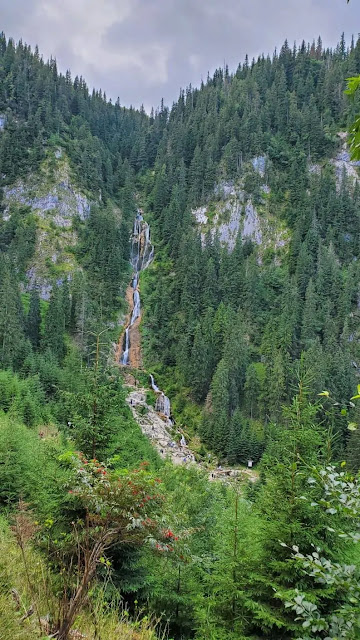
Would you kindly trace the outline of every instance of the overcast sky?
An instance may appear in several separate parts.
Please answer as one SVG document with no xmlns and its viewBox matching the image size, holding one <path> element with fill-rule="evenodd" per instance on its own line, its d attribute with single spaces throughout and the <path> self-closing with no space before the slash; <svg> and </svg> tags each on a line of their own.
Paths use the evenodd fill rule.
<svg viewBox="0 0 360 640">
<path fill-rule="evenodd" d="M 71 69 L 73 75 L 83 75 L 90 87 L 102 88 L 113 99 L 120 97 L 121 104 L 138 106 L 143 103 L 146 109 L 158 105 L 163 96 L 167 104 L 178 98 L 179 87 L 186 87 L 190 82 L 194 85 L 225 62 L 234 70 L 247 53 L 252 57 L 273 52 L 287 38 L 290 43 L 311 40 L 321 34 L 324 44 L 334 46 L 343 30 L 348 38 L 360 31 L 360 1 L 352 0 L 348 6 L 345 0 L 0 0 L 1 27 L 8 36 L 23 40 L 32 45 L 38 44 L 44 57 L 55 56 L 60 70 Z"/>
</svg>

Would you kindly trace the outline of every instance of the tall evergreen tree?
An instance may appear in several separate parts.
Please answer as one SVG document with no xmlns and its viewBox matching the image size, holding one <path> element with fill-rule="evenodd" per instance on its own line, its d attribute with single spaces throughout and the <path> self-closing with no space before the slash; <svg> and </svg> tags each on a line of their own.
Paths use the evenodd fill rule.
<svg viewBox="0 0 360 640">
<path fill-rule="evenodd" d="M 40 299 L 39 292 L 36 286 L 31 289 L 30 296 L 30 302 L 28 314 L 26 320 L 26 334 L 30 341 L 34 349 L 34 350 L 38 350 L 40 346 L 41 334 L 41 322 Z"/>
<path fill-rule="evenodd" d="M 65 316 L 63 302 L 62 288 L 54 285 L 51 295 L 45 319 L 44 333 L 42 343 L 43 351 L 50 350 L 59 362 L 62 360 L 65 354 L 66 349 L 65 344 Z"/>
</svg>

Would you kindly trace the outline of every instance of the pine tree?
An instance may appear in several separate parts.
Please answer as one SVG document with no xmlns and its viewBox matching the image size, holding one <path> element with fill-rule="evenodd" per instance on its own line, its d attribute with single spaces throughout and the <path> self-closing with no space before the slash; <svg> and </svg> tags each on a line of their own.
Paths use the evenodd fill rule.
<svg viewBox="0 0 360 640">
<path fill-rule="evenodd" d="M 44 333 L 42 343 L 42 347 L 44 351 L 48 350 L 52 352 L 52 353 L 58 361 L 62 360 L 65 354 L 66 349 L 64 336 L 65 326 L 65 317 L 63 305 L 63 297 L 61 287 L 54 286 L 51 295 L 45 319 Z"/>
<path fill-rule="evenodd" d="M 24 344 L 22 309 L 17 283 L 12 275 L 9 264 L 3 264 L 1 271 L 0 296 L 2 302 L 0 312 L 0 358 L 3 368 L 12 367 L 16 367 Z"/>
<path fill-rule="evenodd" d="M 266 373 L 265 367 L 263 363 L 251 363 L 248 367 L 246 373 L 246 378 L 244 387 L 245 395 L 244 401 L 250 418 L 257 418 L 262 412 L 262 401 L 264 390 L 264 385 Z"/>
<path fill-rule="evenodd" d="M 189 371 L 188 375 L 189 383 L 194 390 L 194 396 L 198 401 L 202 401 L 206 396 L 211 378 L 211 364 L 210 345 L 206 336 L 204 337 L 200 322 L 196 326 L 190 361 Z"/>
<path fill-rule="evenodd" d="M 283 638 L 293 637 L 297 628 L 296 624 L 286 608 L 279 606 L 279 600 L 273 598 L 274 592 L 285 597 L 301 584 L 304 589 L 312 589 L 312 596 L 316 599 L 316 587 L 306 580 L 307 586 L 303 583 L 304 575 L 299 573 L 296 564 L 289 561 L 292 545 L 299 545 L 304 554 L 311 553 L 313 547 L 322 546 L 333 558 L 338 552 L 340 546 L 334 545 L 333 534 L 326 531 L 326 525 L 330 526 L 329 514 L 314 513 L 310 505 L 311 501 L 317 501 L 319 495 L 308 482 L 308 466 L 319 464 L 327 446 L 326 433 L 314 422 L 318 407 L 308 403 L 307 391 L 300 380 L 298 394 L 290 407 L 285 410 L 281 424 L 272 430 L 272 441 L 263 460 L 263 473 L 265 481 L 257 502 L 260 517 L 265 517 L 265 526 L 263 542 L 263 560 L 266 571 L 258 586 L 258 594 L 253 611 L 258 620 L 258 625 L 265 637 L 274 637 L 280 627 Z M 326 593 L 331 598 L 330 590 Z"/>
<path fill-rule="evenodd" d="M 229 411 L 230 407 L 229 386 L 229 370 L 226 361 L 222 358 L 217 367 L 211 385 L 211 401 L 210 414 L 207 419 L 206 415 L 204 419 L 209 421 L 209 433 L 208 442 L 216 453 L 223 455 L 228 452 L 228 440 L 230 428 L 230 422 Z"/>
<path fill-rule="evenodd" d="M 312 279 L 310 279 L 308 286 L 306 290 L 301 335 L 301 342 L 304 347 L 308 347 L 316 338 L 318 325 L 317 318 L 317 310 L 315 286 Z"/>
<path fill-rule="evenodd" d="M 36 286 L 31 289 L 30 296 L 30 302 L 29 311 L 26 320 L 26 334 L 30 341 L 32 345 L 34 350 L 38 350 L 40 346 L 41 334 L 41 321 L 40 298 L 38 290 Z"/>
</svg>

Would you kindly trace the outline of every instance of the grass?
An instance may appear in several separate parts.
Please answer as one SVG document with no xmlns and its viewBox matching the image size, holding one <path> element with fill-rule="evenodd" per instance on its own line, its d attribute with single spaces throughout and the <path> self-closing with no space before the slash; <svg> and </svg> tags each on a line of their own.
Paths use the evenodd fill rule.
<svg viewBox="0 0 360 640">
<path fill-rule="evenodd" d="M 47 639 L 46 616 L 56 616 L 58 604 L 51 588 L 53 578 L 43 558 L 33 547 L 29 541 L 25 544 L 23 556 L 9 525 L 4 516 L 0 516 L 0 636 L 2 640 L 43 640 Z M 96 597 L 92 595 L 89 607 L 83 610 L 76 621 L 75 629 L 85 635 L 88 640 L 157 640 L 155 629 L 158 622 L 139 613 L 135 620 L 130 621 L 126 609 L 119 613 L 118 605 L 105 602 L 100 588 Z M 34 613 L 25 620 L 22 619 L 32 605 Z M 159 640 L 165 640 L 165 635 L 161 635 Z M 27 562 L 25 571 L 24 556 Z M 43 621 L 40 627 L 39 618 Z"/>
</svg>

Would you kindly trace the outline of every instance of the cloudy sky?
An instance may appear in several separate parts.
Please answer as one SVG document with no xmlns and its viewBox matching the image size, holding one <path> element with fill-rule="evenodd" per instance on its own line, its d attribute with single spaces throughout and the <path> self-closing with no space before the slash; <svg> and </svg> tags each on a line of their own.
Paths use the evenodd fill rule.
<svg viewBox="0 0 360 640">
<path fill-rule="evenodd" d="M 152 105 L 157 106 L 162 98 L 168 103 L 177 98 L 179 89 L 191 83 L 195 85 L 225 61 L 233 70 L 248 52 L 250 57 L 274 51 L 287 37 L 290 43 L 311 40 L 321 34 L 325 45 L 334 46 L 343 30 L 349 38 L 360 31 L 360 0 L 351 0 L 348 6 L 345 0 L 0 0 L 1 27 L 7 35 L 38 46 L 45 57 L 55 56 L 60 70 L 72 69 L 73 76 L 83 74 L 90 87 L 103 88 L 109 97 L 115 99 L 119 96 L 122 104 L 139 106 L 142 102 L 148 110 Z"/>
</svg>

